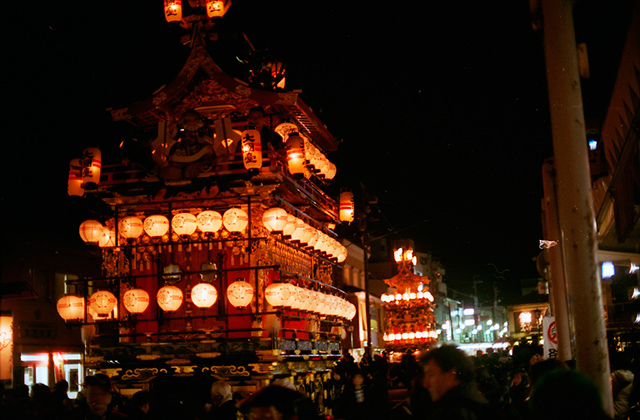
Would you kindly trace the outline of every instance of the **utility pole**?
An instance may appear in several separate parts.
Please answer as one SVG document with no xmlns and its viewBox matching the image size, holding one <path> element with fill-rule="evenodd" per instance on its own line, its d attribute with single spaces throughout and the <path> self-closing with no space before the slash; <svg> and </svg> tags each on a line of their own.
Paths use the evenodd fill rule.
<svg viewBox="0 0 640 420">
<path fill-rule="evenodd" d="M 558 216 L 561 236 L 559 240 L 563 250 L 574 329 L 576 366 L 594 381 L 600 391 L 605 412 L 612 416 L 613 410 L 607 337 L 604 319 L 602 294 L 597 257 L 597 244 L 595 213 L 591 188 L 585 127 L 574 30 L 571 0 L 542 0 L 544 42 L 553 144 L 557 178 Z"/>
</svg>

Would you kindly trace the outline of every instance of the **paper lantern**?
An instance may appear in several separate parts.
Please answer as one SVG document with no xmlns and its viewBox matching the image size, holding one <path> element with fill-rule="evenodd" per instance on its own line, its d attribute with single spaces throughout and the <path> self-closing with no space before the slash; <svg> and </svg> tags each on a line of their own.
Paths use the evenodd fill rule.
<svg viewBox="0 0 640 420">
<path fill-rule="evenodd" d="M 123 298 L 123 302 L 124 306 L 130 313 L 137 314 L 143 313 L 147 308 L 149 306 L 150 300 L 149 294 L 144 290 L 140 289 L 132 289 L 125 292 Z"/>
<path fill-rule="evenodd" d="M 287 224 L 287 219 L 288 213 L 282 208 L 275 207 L 269 209 L 264 212 L 263 217 L 263 223 L 266 229 L 271 232 L 282 232 Z"/>
<path fill-rule="evenodd" d="M 292 132 L 286 142 L 287 158 L 289 172 L 292 174 L 302 174 L 305 170 L 305 163 L 304 140 L 298 133 Z"/>
<path fill-rule="evenodd" d="M 183 301 L 183 295 L 182 290 L 175 286 L 164 286 L 158 290 L 156 298 L 157 298 L 157 302 L 161 309 L 166 312 L 172 312 L 177 310 L 181 305 Z"/>
<path fill-rule="evenodd" d="M 231 4 L 231 0 L 207 0 L 206 5 L 207 16 L 210 18 L 218 17 L 222 17 L 226 13 L 229 8 Z"/>
<path fill-rule="evenodd" d="M 355 207 L 353 193 L 349 191 L 343 191 L 340 195 L 339 220 L 345 222 L 353 222 L 355 215 Z"/>
<path fill-rule="evenodd" d="M 117 298 L 110 292 L 102 290 L 94 293 L 89 300 L 89 306 L 98 316 L 107 317 L 115 307 L 117 303 Z"/>
<path fill-rule="evenodd" d="M 142 220 L 135 216 L 128 216 L 121 219 L 118 223 L 118 230 L 120 234 L 125 238 L 131 239 L 139 237 L 143 232 L 143 224 Z"/>
<path fill-rule="evenodd" d="M 300 219 L 296 217 L 296 223 L 295 228 L 292 234 L 291 235 L 291 241 L 298 242 L 299 242 L 302 237 L 304 233 L 304 227 L 305 223 Z"/>
<path fill-rule="evenodd" d="M 297 226 L 297 218 L 294 216 L 288 213 L 287 218 L 287 223 L 282 232 L 283 236 L 287 237 L 291 237 Z"/>
<path fill-rule="evenodd" d="M 68 195 L 73 196 L 82 196 L 84 192 L 82 173 L 82 159 L 73 159 L 70 163 L 69 175 L 68 182 Z"/>
<path fill-rule="evenodd" d="M 331 180 L 334 178 L 337 172 L 337 170 L 336 165 L 330 162 L 327 170 L 325 176 L 326 179 Z"/>
<path fill-rule="evenodd" d="M 194 233 L 197 227 L 196 216 L 190 213 L 179 213 L 174 216 L 171 221 L 171 225 L 174 232 L 179 235 L 190 235 Z"/>
<path fill-rule="evenodd" d="M 232 208 L 223 213 L 223 224 L 226 229 L 230 232 L 240 232 L 244 230 L 248 224 L 248 217 L 247 213 L 243 210 L 239 208 Z"/>
<path fill-rule="evenodd" d="M 246 307 L 252 301 L 253 297 L 254 289 L 250 284 L 243 280 L 232 282 L 227 289 L 227 297 L 230 303 L 235 307 Z"/>
<path fill-rule="evenodd" d="M 84 319 L 85 307 L 84 298 L 72 295 L 64 296 L 58 300 L 56 307 L 59 314 L 65 321 L 76 320 Z"/>
<path fill-rule="evenodd" d="M 194 305 L 200 308 L 209 308 L 215 304 L 218 296 L 216 288 L 212 285 L 208 283 L 199 283 L 192 288 L 191 293 L 191 299 Z"/>
<path fill-rule="evenodd" d="M 307 242 L 307 247 L 312 248 L 314 247 L 318 240 L 320 232 L 316 229 L 312 227 L 312 231 L 310 236 Z"/>
<path fill-rule="evenodd" d="M 83 186 L 85 190 L 90 189 L 94 189 L 100 181 L 101 171 L 101 151 L 97 148 L 89 148 L 84 150 L 82 160 L 82 170 Z"/>
<path fill-rule="evenodd" d="M 103 248 L 108 247 L 112 247 L 116 246 L 116 239 L 115 230 L 109 229 L 107 227 L 103 227 L 103 236 L 99 239 L 98 243 L 99 247 Z"/>
<path fill-rule="evenodd" d="M 167 22 L 182 21 L 182 0 L 164 0 L 164 12 Z"/>
<path fill-rule="evenodd" d="M 250 129 L 243 131 L 241 140 L 243 161 L 245 169 L 249 170 L 254 169 L 259 169 L 262 165 L 262 150 L 260 132 L 254 129 Z"/>
<path fill-rule="evenodd" d="M 265 298 L 271 306 L 276 307 L 290 306 L 291 302 L 292 295 L 292 291 L 293 286 L 288 283 L 273 283 L 265 288 Z"/>
<path fill-rule="evenodd" d="M 169 229 L 169 220 L 165 216 L 161 215 L 152 215 L 145 218 L 143 225 L 144 232 L 152 238 L 161 237 L 167 233 Z"/>
<path fill-rule="evenodd" d="M 104 229 L 103 225 L 99 222 L 95 220 L 86 220 L 81 224 L 79 228 L 79 232 L 80 236 L 84 242 L 89 243 L 97 243 L 104 235 Z"/>
<path fill-rule="evenodd" d="M 200 212 L 196 218 L 196 222 L 199 229 L 203 232 L 217 232 L 222 226 L 222 217 L 219 212 L 208 210 L 206 211 Z"/>
<path fill-rule="evenodd" d="M 337 257 L 336 258 L 338 263 L 341 263 L 345 261 L 348 255 L 348 253 L 347 248 L 341 245 L 341 247 Z"/>
</svg>

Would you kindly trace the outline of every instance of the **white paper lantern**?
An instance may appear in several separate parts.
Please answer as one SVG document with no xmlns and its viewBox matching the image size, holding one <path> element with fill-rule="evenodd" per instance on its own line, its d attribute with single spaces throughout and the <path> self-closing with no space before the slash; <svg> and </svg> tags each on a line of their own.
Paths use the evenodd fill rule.
<svg viewBox="0 0 640 420">
<path fill-rule="evenodd" d="M 250 284 L 243 280 L 232 282 L 227 289 L 227 297 L 230 303 L 235 307 L 245 307 L 250 304 L 253 299 L 254 288 Z"/>
<path fill-rule="evenodd" d="M 89 243 L 98 243 L 100 239 L 104 236 L 104 228 L 102 224 L 98 221 L 94 220 L 87 220 L 81 223 L 79 228 L 79 232 L 80 236 L 84 242 Z"/>
<path fill-rule="evenodd" d="M 156 298 L 157 298 L 157 302 L 161 309 L 166 312 L 172 312 L 177 310 L 181 305 L 183 301 L 183 294 L 182 290 L 175 286 L 164 286 L 158 290 Z"/>
<path fill-rule="evenodd" d="M 130 313 L 137 314 L 143 313 L 147 308 L 149 306 L 150 300 L 149 294 L 143 289 L 133 289 L 126 291 L 123 297 L 123 302 L 124 306 Z"/>
<path fill-rule="evenodd" d="M 144 223 L 144 229 L 145 233 L 151 237 L 161 237 L 167 233 L 169 229 L 169 220 L 165 216 L 161 215 L 152 215 L 145 218 Z"/>
<path fill-rule="evenodd" d="M 253 129 L 249 129 L 242 132 L 242 141 L 241 139 L 243 161 L 245 169 L 249 170 L 254 169 L 259 169 L 262 165 L 262 147 L 260 133 L 258 130 Z"/>
<path fill-rule="evenodd" d="M 340 194 L 340 200 L 339 217 L 340 221 L 347 222 L 353 222 L 355 217 L 355 205 L 354 201 L 353 192 L 345 191 Z"/>
<path fill-rule="evenodd" d="M 89 305 L 92 310 L 99 316 L 103 317 L 108 316 L 115 307 L 117 303 L 117 298 L 111 293 L 107 291 L 102 290 L 95 293 L 90 297 L 89 301 Z"/>
<path fill-rule="evenodd" d="M 286 141 L 287 159 L 289 172 L 292 174 L 300 174 L 305 172 L 305 158 L 304 139 L 297 133 L 290 133 L 288 138 Z"/>
<path fill-rule="evenodd" d="M 203 232 L 217 232 L 222 226 L 222 216 L 216 211 L 207 210 L 198 214 L 196 218 L 196 222 L 199 229 Z"/>
<path fill-rule="evenodd" d="M 295 228 L 292 234 L 291 235 L 291 241 L 298 242 L 299 242 L 302 237 L 304 233 L 304 227 L 305 223 L 300 219 L 296 217 L 296 223 Z"/>
<path fill-rule="evenodd" d="M 69 175 L 68 180 L 68 195 L 73 196 L 82 196 L 84 192 L 82 173 L 82 159 L 73 159 L 70 163 Z"/>
<path fill-rule="evenodd" d="M 191 293 L 191 299 L 195 306 L 202 308 L 209 308 L 214 305 L 216 301 L 218 296 L 216 288 L 212 285 L 208 283 L 199 283 L 192 288 Z"/>
<path fill-rule="evenodd" d="M 105 227 L 103 229 L 103 235 L 98 242 L 99 247 L 105 248 L 106 247 L 112 247 L 116 246 L 116 239 L 115 230 L 107 229 L 109 228 Z"/>
<path fill-rule="evenodd" d="M 143 223 L 141 219 L 135 216 L 128 216 L 121 219 L 118 223 L 118 230 L 120 234 L 125 238 L 131 239 L 139 237 L 143 232 Z"/>
<path fill-rule="evenodd" d="M 274 307 L 279 307 L 290 306 L 291 302 L 292 294 L 292 288 L 293 286 L 288 283 L 273 283 L 265 288 L 265 298 L 270 305 Z"/>
<path fill-rule="evenodd" d="M 58 312 L 61 317 L 66 321 L 83 319 L 85 310 L 84 298 L 72 295 L 67 295 L 59 299 L 56 306 Z"/>
<path fill-rule="evenodd" d="M 247 227 L 249 219 L 247 213 L 243 210 L 239 208 L 232 208 L 223 213 L 223 224 L 226 229 L 230 232 L 241 232 Z"/>
<path fill-rule="evenodd" d="M 287 224 L 287 212 L 281 208 L 276 207 L 268 209 L 264 212 L 263 217 L 263 223 L 266 229 L 271 232 L 282 232 Z"/>
<path fill-rule="evenodd" d="M 190 213 L 179 213 L 174 216 L 171 221 L 171 225 L 174 232 L 179 235 L 190 235 L 194 233 L 197 227 L 196 217 Z"/>
<path fill-rule="evenodd" d="M 95 188 L 100 181 L 101 171 L 101 151 L 97 148 L 88 148 L 84 150 L 82 160 L 82 169 L 83 185 L 85 190 Z"/>
<path fill-rule="evenodd" d="M 288 213 L 287 218 L 287 223 L 283 230 L 282 234 L 287 237 L 291 237 L 297 226 L 296 221 L 297 221 L 296 217 Z"/>
</svg>

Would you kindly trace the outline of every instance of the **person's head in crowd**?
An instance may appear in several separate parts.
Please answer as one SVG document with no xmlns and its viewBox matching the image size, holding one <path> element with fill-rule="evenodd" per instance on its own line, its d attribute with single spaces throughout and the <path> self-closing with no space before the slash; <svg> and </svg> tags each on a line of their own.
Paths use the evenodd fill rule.
<svg viewBox="0 0 640 420">
<path fill-rule="evenodd" d="M 232 391 L 230 386 L 227 382 L 223 381 L 218 381 L 212 384 L 210 394 L 212 403 L 216 406 L 220 406 L 224 403 L 233 399 Z"/>
<path fill-rule="evenodd" d="M 151 396 L 149 391 L 141 390 L 134 393 L 131 399 L 132 405 L 137 408 L 144 412 L 145 414 L 149 412 L 150 406 Z"/>
<path fill-rule="evenodd" d="M 438 401 L 450 390 L 460 385 L 467 385 L 473 382 L 474 378 L 474 367 L 470 359 L 463 351 L 452 345 L 444 345 L 426 352 L 421 355 L 419 361 L 424 370 L 423 385 L 429 392 L 433 401 Z"/>
<path fill-rule="evenodd" d="M 568 369 L 567 365 L 563 362 L 558 359 L 551 358 L 549 359 L 539 359 L 534 363 L 530 365 L 530 374 L 531 384 L 534 385 L 541 376 L 547 372 L 554 370 L 564 370 Z"/>
<path fill-rule="evenodd" d="M 83 393 L 90 411 L 96 416 L 100 417 L 105 416 L 108 411 L 109 404 L 111 403 L 113 397 L 112 392 L 112 387 L 110 378 L 104 374 L 94 374 L 96 375 L 86 377 L 85 379 Z"/>
<path fill-rule="evenodd" d="M 249 124 L 253 126 L 256 130 L 261 131 L 265 124 L 266 113 L 264 109 L 260 106 L 255 106 L 250 109 L 247 118 Z"/>
<path fill-rule="evenodd" d="M 311 399 L 299 392 L 279 385 L 269 385 L 243 400 L 240 407 L 241 412 L 246 413 L 246 418 L 250 420 L 265 420 L 269 419 L 286 420 L 315 420 L 319 419 L 316 408 Z"/>
<path fill-rule="evenodd" d="M 534 385 L 529 401 L 531 420 L 562 420 L 572 418 L 584 420 L 602 420 L 610 418 L 604 411 L 599 390 L 593 381 L 581 372 L 569 369 L 554 369 L 543 374 Z"/>
</svg>

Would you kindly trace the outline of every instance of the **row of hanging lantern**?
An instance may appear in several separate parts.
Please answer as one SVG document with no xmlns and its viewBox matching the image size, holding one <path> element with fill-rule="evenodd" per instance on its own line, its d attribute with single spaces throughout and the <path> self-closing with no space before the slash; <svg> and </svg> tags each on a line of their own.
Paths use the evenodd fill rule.
<svg viewBox="0 0 640 420">
<path fill-rule="evenodd" d="M 313 174 L 319 177 L 329 180 L 334 178 L 337 171 L 336 167 L 311 141 L 301 134 L 299 129 L 294 123 L 281 123 L 273 130 L 283 138 L 286 150 L 288 169 L 291 174 L 303 174 L 307 179 Z"/>
<path fill-rule="evenodd" d="M 211 233 L 218 232 L 223 226 L 229 232 L 243 232 L 247 226 L 249 221 L 248 213 L 240 208 L 230 208 L 222 215 L 216 211 L 208 210 L 200 212 L 196 215 L 187 212 L 175 214 L 171 220 L 162 215 L 151 215 L 143 219 L 136 216 L 126 216 L 118 221 L 118 232 L 124 239 L 133 239 L 138 238 L 144 233 L 153 238 L 159 238 L 168 233 L 171 227 L 172 232 L 180 236 L 189 236 L 198 230 L 204 233 Z M 80 225 L 79 232 L 83 241 L 105 247 L 116 246 L 115 230 L 108 228 L 96 220 L 87 220 Z"/>
<path fill-rule="evenodd" d="M 164 0 L 164 13 L 167 22 L 180 22 L 183 18 L 183 0 Z M 231 4 L 231 0 L 206 0 L 205 5 L 206 13 L 209 18 L 215 18 L 224 16 Z"/>
<path fill-rule="evenodd" d="M 347 255 L 347 249 L 339 242 L 328 235 L 311 226 L 300 219 L 288 213 L 283 209 L 278 207 L 274 207 L 267 210 L 263 213 L 263 224 L 268 231 L 277 234 L 281 234 L 292 242 L 297 243 L 308 249 L 313 250 L 326 255 L 330 258 L 335 258 L 338 263 L 345 262 Z"/>
<path fill-rule="evenodd" d="M 270 305 L 276 308 L 281 307 L 310 312 L 325 316 L 335 316 L 349 320 L 353 319 L 356 313 L 356 309 L 353 304 L 337 296 L 323 293 L 318 291 L 297 286 L 287 283 L 273 283 L 265 288 L 265 298 Z"/>
<path fill-rule="evenodd" d="M 83 151 L 83 157 L 71 160 L 70 165 L 68 181 L 68 194 L 71 196 L 82 196 L 87 189 L 95 189 L 96 185 L 100 182 L 101 170 L 102 166 L 101 159 L 101 151 L 97 148 L 88 148 Z"/>
<path fill-rule="evenodd" d="M 385 333 L 383 336 L 383 340 L 388 342 L 399 341 L 403 341 L 419 339 L 437 339 L 438 335 L 435 331 L 428 331 L 420 331 L 399 333 L 395 334 L 394 333 L 388 334 Z"/>
<path fill-rule="evenodd" d="M 351 319 L 355 316 L 355 306 L 347 301 L 336 296 L 292 285 L 288 283 L 276 283 L 268 286 L 265 290 L 265 298 L 273 307 L 283 307 L 315 313 L 327 316 L 334 316 Z M 66 295 L 58 300 L 57 309 L 60 316 L 67 321 L 84 319 L 85 313 L 85 298 L 72 295 Z M 108 317 L 117 306 L 118 300 L 110 291 L 100 290 L 89 296 L 89 308 L 99 319 Z M 243 308 L 247 306 L 253 301 L 254 289 L 251 284 L 240 279 L 228 285 L 226 295 L 230 304 L 238 308 Z M 166 312 L 173 312 L 179 309 L 184 300 L 184 295 L 181 289 L 172 285 L 165 285 L 157 291 L 156 300 L 159 307 Z M 212 307 L 218 299 L 217 289 L 211 283 L 201 282 L 193 287 L 190 294 L 192 303 L 198 308 L 205 309 Z M 133 314 L 140 314 L 147 310 L 150 303 L 150 296 L 144 289 L 130 289 L 124 293 L 122 302 L 126 310 Z"/>
<path fill-rule="evenodd" d="M 426 291 L 426 292 L 419 291 L 417 292 L 407 292 L 403 294 L 382 294 L 381 298 L 382 302 L 387 303 L 395 302 L 399 304 L 399 303 L 403 302 L 416 301 L 428 300 L 429 302 L 433 302 L 434 298 L 430 292 Z"/>
</svg>

